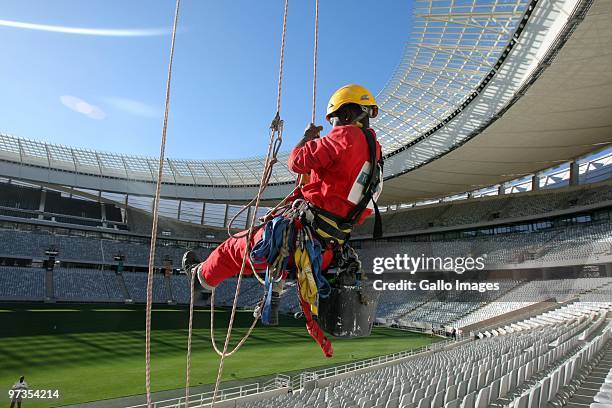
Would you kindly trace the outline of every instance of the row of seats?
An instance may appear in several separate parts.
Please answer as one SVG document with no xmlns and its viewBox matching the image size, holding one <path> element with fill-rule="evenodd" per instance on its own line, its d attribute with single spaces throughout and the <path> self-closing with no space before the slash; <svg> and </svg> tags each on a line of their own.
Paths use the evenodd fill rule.
<svg viewBox="0 0 612 408">
<path fill-rule="evenodd" d="M 0 230 L 0 257 L 44 258 L 44 251 L 50 248 L 55 248 L 59 253 L 57 260 L 88 262 L 99 264 L 113 262 L 113 257 L 119 254 L 124 255 L 124 263 L 128 265 L 147 266 L 150 248 L 147 243 L 140 243 L 102 239 L 79 236 L 68 236 L 31 231 Z M 176 245 L 166 246 L 160 243 L 157 247 L 156 258 L 156 266 L 163 266 L 165 261 L 169 259 L 174 267 L 179 267 L 183 253 L 188 249 L 196 250 L 203 259 L 211 252 L 209 248 L 190 248 Z"/>
<path fill-rule="evenodd" d="M 111 271 L 106 271 L 74 268 L 70 269 L 58 268 L 53 271 L 54 294 L 57 299 L 76 301 L 114 301 L 123 300 L 123 296 L 118 279 L 115 273 Z"/>
<path fill-rule="evenodd" d="M 377 322 L 383 324 L 397 324 L 408 327 L 418 327 L 424 323 L 457 327 L 464 327 L 532 304 L 553 297 L 563 301 L 581 295 L 582 305 L 612 298 L 612 278 L 584 278 L 580 279 L 536 281 L 527 282 L 509 291 L 517 281 L 501 281 L 499 286 L 508 292 L 496 300 L 487 299 L 487 294 L 459 293 L 429 293 L 422 291 L 413 291 L 409 301 L 403 291 L 381 291 L 376 317 Z M 71 301 L 126 301 L 121 285 L 125 285 L 128 298 L 135 302 L 146 302 L 147 273 L 126 272 L 118 276 L 113 271 L 73 268 L 56 268 L 53 273 L 53 290 L 55 299 Z M 5 298 L 31 300 L 43 300 L 45 292 L 45 272 L 39 268 L 0 267 L 0 297 Z M 172 275 L 167 279 L 161 274 L 154 274 L 153 299 L 156 303 L 174 302 L 188 305 L 190 298 L 189 283 L 185 275 Z M 260 283 L 252 277 L 244 277 L 238 303 L 239 308 L 253 308 L 261 301 L 263 294 Z M 300 310 L 296 282 L 288 280 L 281 295 L 281 313 L 294 314 Z M 232 306 L 236 288 L 236 277 L 220 283 L 216 291 L 216 305 L 226 307 Z"/>
<path fill-rule="evenodd" d="M 585 264 L 599 262 L 604 258 L 612 255 L 612 221 L 595 224 L 572 226 L 564 228 L 527 233 L 513 233 L 474 237 L 467 239 L 461 239 L 438 241 L 419 241 L 405 240 L 401 242 L 390 241 L 364 241 L 358 251 L 359 255 L 366 272 L 372 273 L 375 258 L 386 257 L 394 257 L 398 254 L 418 258 L 453 258 L 464 257 L 481 258 L 486 269 L 498 269 L 506 265 L 514 265 L 529 262 L 538 262 L 539 267 L 558 266 L 559 261 Z M 429 261 L 431 265 L 440 268 L 439 264 Z"/>
<path fill-rule="evenodd" d="M 561 302 L 574 298 L 579 297 L 584 301 L 597 301 L 604 300 L 612 288 L 612 278 L 582 278 L 578 279 L 559 279 L 530 281 L 522 283 L 495 300 L 475 310 L 469 314 L 451 323 L 455 327 L 464 327 L 530 306 L 551 298 Z"/>
<path fill-rule="evenodd" d="M 146 300 L 147 274 L 142 272 L 124 272 L 118 275 L 113 271 L 79 268 L 68 268 L 56 267 L 53 272 L 53 298 L 66 301 L 101 302 L 110 302 L 130 300 L 143 304 Z M 45 269 L 36 268 L 0 266 L 0 299 L 30 300 L 35 301 L 43 300 L 45 292 Z M 189 282 L 186 275 L 170 275 L 167 280 L 163 274 L 155 273 L 153 283 L 153 303 L 166 303 L 171 301 L 181 304 L 189 304 L 191 295 Z M 242 308 L 253 308 L 259 303 L 263 295 L 262 286 L 253 278 L 245 277 L 242 282 L 238 305 Z M 236 286 L 236 279 L 232 278 L 221 283 L 216 290 L 216 302 L 218 306 L 230 307 L 233 303 Z M 295 282 L 288 281 L 282 296 L 282 313 L 293 313 L 299 309 Z M 127 296 L 125 296 L 121 285 L 125 285 Z M 196 290 L 196 303 L 200 297 Z"/>
<path fill-rule="evenodd" d="M 237 403 L 236 407 L 251 408 L 319 407 L 342 408 L 356 407 L 361 408 L 435 408 L 442 407 L 455 408 L 462 407 L 469 408 L 494 406 L 502 399 L 506 398 L 531 381 L 545 375 L 575 353 L 580 343 L 579 336 L 594 323 L 592 319 L 585 317 L 577 317 L 561 323 L 485 338 L 481 340 L 463 342 L 454 347 L 449 347 L 437 352 L 420 355 L 398 363 L 333 381 L 326 385 L 312 389 L 307 385 L 303 391 L 258 401 L 243 401 Z M 321 378 L 316 372 L 307 377 L 316 381 Z"/>
<path fill-rule="evenodd" d="M 580 390 L 577 385 L 586 379 L 585 372 L 591 373 L 593 369 L 592 364 L 598 364 L 604 356 L 602 352 L 610 349 L 610 339 L 612 335 L 612 327 L 608 326 L 601 335 L 599 335 L 585 345 L 574 355 L 547 373 L 544 377 L 527 385 L 523 391 L 503 400 L 503 405 L 493 405 L 497 406 L 506 406 L 520 408 L 538 408 L 544 406 L 567 406 L 573 408 L 587 406 L 593 408 L 606 408 L 612 406 L 612 361 L 603 364 L 608 370 L 601 374 L 606 375 L 605 380 L 600 383 L 599 389 L 591 399 L 587 395 L 593 393 L 592 383 Z M 575 402 L 567 402 L 575 396 Z M 609 376 L 611 381 L 607 384 L 605 383 Z M 588 380 L 598 380 L 596 376 Z"/>
<path fill-rule="evenodd" d="M 438 293 L 427 302 L 424 303 L 405 314 L 395 317 L 395 319 L 401 326 L 415 326 L 415 323 L 424 323 L 440 325 L 447 325 L 472 312 L 480 307 L 493 301 L 515 287 L 520 282 L 512 280 L 502 280 L 497 282 L 499 286 L 499 291 L 472 292 L 462 291 L 454 291 Z"/>
<path fill-rule="evenodd" d="M 561 302 L 578 297 L 585 301 L 600 301 L 607 298 L 612 298 L 612 278 L 582 278 L 578 279 L 557 279 L 522 282 L 514 280 L 497 280 L 500 289 L 496 291 L 478 292 L 435 292 L 415 290 L 409 292 L 401 291 L 383 291 L 380 296 L 377 311 L 377 323 L 389 325 L 394 324 L 404 327 L 420 327 L 429 328 L 433 325 L 441 325 L 461 328 L 533 305 L 551 298 Z"/>
<path fill-rule="evenodd" d="M 481 338 L 502 335 L 517 332 L 562 324 L 578 319 L 583 320 L 594 319 L 598 316 L 604 316 L 610 310 L 612 310 L 612 301 L 608 300 L 603 302 L 575 302 L 547 312 L 495 329 L 479 332 L 476 337 Z M 561 338 L 556 341 L 561 342 L 565 340 Z"/>
<path fill-rule="evenodd" d="M 44 299 L 45 293 L 45 270 L 38 268 L 0 267 L 0 298 L 4 299 L 29 300 L 40 301 Z"/>
<path fill-rule="evenodd" d="M 595 204 L 612 200 L 612 187 L 608 184 L 601 185 L 586 185 L 576 189 L 565 189 L 560 191 L 548 190 L 543 190 L 539 192 L 488 197 L 472 200 L 462 200 L 395 211 L 390 211 L 382 215 L 386 233 L 399 233 L 416 230 L 422 230 L 435 227 L 442 227 L 482 223 L 496 219 L 514 218 L 548 213 L 559 210 Z M 373 219 L 368 219 L 361 227 L 357 227 L 355 235 L 367 235 L 372 228 Z"/>
<path fill-rule="evenodd" d="M 145 303 L 146 297 L 147 273 L 125 272 L 116 275 L 115 271 L 79 268 L 69 268 L 57 267 L 48 275 L 52 277 L 51 289 L 53 293 L 49 297 L 62 301 L 85 302 L 122 302 L 129 300 L 139 303 Z M 45 298 L 46 278 L 46 270 L 39 268 L 0 266 L 0 300 L 21 300 L 40 301 Z M 185 275 L 172 275 L 167 279 L 163 274 L 155 273 L 153 283 L 153 303 L 167 303 L 171 301 L 187 305 L 190 301 L 190 294 L 189 283 Z"/>
</svg>

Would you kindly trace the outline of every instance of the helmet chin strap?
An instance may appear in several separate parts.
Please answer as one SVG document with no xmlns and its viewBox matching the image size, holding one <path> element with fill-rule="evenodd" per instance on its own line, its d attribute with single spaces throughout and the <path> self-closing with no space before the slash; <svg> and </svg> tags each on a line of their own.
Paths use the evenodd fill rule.
<svg viewBox="0 0 612 408">
<path fill-rule="evenodd" d="M 363 128 L 363 124 L 360 121 L 367 116 L 368 116 L 367 108 L 366 108 L 362 106 L 362 113 L 353 121 L 359 128 Z"/>
</svg>

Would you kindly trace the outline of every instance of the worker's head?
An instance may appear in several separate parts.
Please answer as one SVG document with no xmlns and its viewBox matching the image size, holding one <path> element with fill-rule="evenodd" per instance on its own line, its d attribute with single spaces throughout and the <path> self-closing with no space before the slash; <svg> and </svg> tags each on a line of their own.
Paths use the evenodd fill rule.
<svg viewBox="0 0 612 408">
<path fill-rule="evenodd" d="M 377 116 L 378 112 L 378 107 L 372 93 L 365 87 L 355 84 L 349 84 L 341 88 L 334 92 L 329 101 L 327 109 L 326 119 L 334 126 L 354 124 L 361 127 L 369 127 L 369 119 Z"/>
</svg>

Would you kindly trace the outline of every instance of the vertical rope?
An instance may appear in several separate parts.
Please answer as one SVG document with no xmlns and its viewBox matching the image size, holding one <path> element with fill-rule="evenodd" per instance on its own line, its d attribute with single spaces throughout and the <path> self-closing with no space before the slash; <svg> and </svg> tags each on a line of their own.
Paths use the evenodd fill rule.
<svg viewBox="0 0 612 408">
<path fill-rule="evenodd" d="M 238 277 L 236 291 L 223 350 L 221 354 L 211 405 L 211 408 L 215 407 L 216 398 L 218 393 L 223 371 L 225 359 L 233 327 L 242 278 L 250 250 L 251 241 L 255 227 L 256 214 L 259 207 L 262 194 L 266 187 L 269 174 L 274 163 L 272 158 L 276 156 L 278 141 L 282 141 L 282 122 L 280 118 L 284 55 L 288 8 L 288 0 L 285 0 L 284 8 L 282 32 L 277 96 L 277 110 L 275 118 L 272 123 L 270 134 L 270 141 L 264 167 L 260 181 L 259 187 L 255 202 L 255 208 L 251 216 L 248 233 L 246 237 L 246 244 L 241 267 Z"/>
<path fill-rule="evenodd" d="M 195 273 L 191 273 L 190 289 L 190 299 L 189 314 L 188 333 L 187 348 L 186 375 L 185 398 L 185 408 L 189 407 L 190 372 L 191 366 L 191 359 L 192 337 L 193 320 L 194 306 L 194 295 L 195 277 Z"/>
<path fill-rule="evenodd" d="M 282 32 L 281 45 L 279 67 L 278 87 L 277 96 L 277 114 L 280 114 L 281 102 L 282 85 L 283 73 L 284 57 L 285 41 L 286 29 L 287 25 L 288 5 L 288 0 L 285 0 L 284 7 L 283 21 Z"/>
<path fill-rule="evenodd" d="M 151 338 L 151 318 L 153 290 L 153 277 L 158 221 L 159 205 L 163 172 L 163 167 L 165 159 L 165 148 L 167 137 L 167 131 L 171 84 L 172 72 L 177 24 L 178 20 L 180 4 L 180 0 L 176 0 L 173 25 L 167 81 L 166 86 L 164 116 L 161 140 L 158 173 L 153 210 L 153 219 L 151 235 L 151 242 L 148 266 L 147 287 L 146 312 L 145 333 L 145 375 L 146 399 L 148 408 L 152 408 L 151 393 L 151 360 L 150 356 Z"/>
<path fill-rule="evenodd" d="M 312 110 L 311 123 L 314 124 L 316 119 L 316 100 L 317 78 L 318 50 L 318 30 L 319 8 L 319 0 L 315 0 L 315 16 L 314 39 L 313 62 L 313 78 L 312 101 Z"/>
</svg>

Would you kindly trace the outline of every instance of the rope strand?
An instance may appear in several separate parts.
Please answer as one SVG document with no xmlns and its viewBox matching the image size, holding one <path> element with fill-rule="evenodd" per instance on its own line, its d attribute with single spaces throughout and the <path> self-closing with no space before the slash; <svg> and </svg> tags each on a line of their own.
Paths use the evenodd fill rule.
<svg viewBox="0 0 612 408">
<path fill-rule="evenodd" d="M 190 289 L 189 321 L 188 324 L 188 332 L 186 364 L 186 375 L 185 398 L 185 408 L 189 408 L 190 384 L 191 355 L 192 341 L 193 324 L 194 302 L 194 297 L 195 275 L 194 273 L 191 274 Z"/>
<path fill-rule="evenodd" d="M 284 60 L 285 40 L 287 24 L 288 6 L 288 0 L 285 0 L 284 8 L 283 21 L 282 32 L 281 45 L 279 67 L 278 87 L 277 98 L 277 115 L 280 116 L 281 104 L 282 85 L 283 73 Z"/>
<path fill-rule="evenodd" d="M 159 203 L 161 192 L 161 186 L 163 174 L 163 167 L 165 159 L 165 148 L 167 137 L 167 132 L 169 108 L 174 50 L 177 27 L 180 5 L 180 0 L 176 0 L 173 24 L 172 33 L 165 97 L 165 104 L 163 124 L 161 140 L 158 172 L 153 209 L 153 216 L 151 236 L 151 242 L 148 266 L 147 287 L 146 312 L 145 325 L 145 382 L 147 407 L 152 408 L 151 393 L 151 358 L 150 354 L 151 340 L 151 320 L 153 289 L 153 278 L 155 254 L 158 223 L 159 207 Z"/>
<path fill-rule="evenodd" d="M 312 110 L 311 123 L 314 124 L 316 119 L 316 100 L 317 78 L 318 52 L 318 31 L 319 9 L 319 0 L 315 0 L 315 18 L 314 39 L 313 62 L 313 78 L 312 101 Z"/>
<path fill-rule="evenodd" d="M 226 337 L 223 350 L 221 355 L 211 404 L 211 408 L 214 407 L 222 376 L 226 354 L 231 336 L 240 290 L 243 275 L 251 245 L 251 241 L 255 227 L 256 214 L 259 207 L 262 194 L 267 186 L 278 151 L 282 142 L 282 122 L 280 116 L 284 55 L 288 8 L 288 0 L 285 0 L 283 19 L 283 23 L 279 67 L 279 74 L 277 100 L 277 111 L 271 126 L 270 137 L 270 142 L 268 148 L 268 152 L 261 178 L 257 195 L 255 199 L 255 207 L 250 219 L 248 233 L 246 237 L 246 245 L 238 278 L 237 285 Z"/>
</svg>

